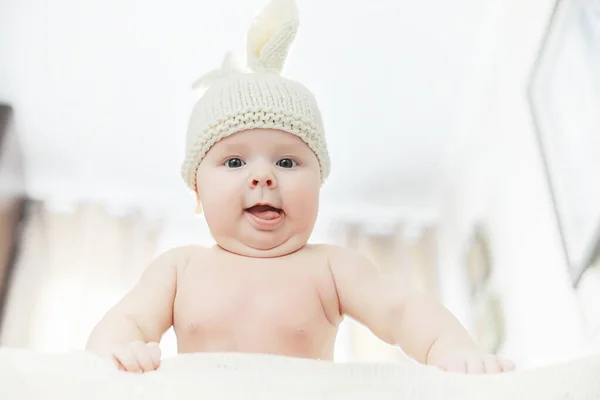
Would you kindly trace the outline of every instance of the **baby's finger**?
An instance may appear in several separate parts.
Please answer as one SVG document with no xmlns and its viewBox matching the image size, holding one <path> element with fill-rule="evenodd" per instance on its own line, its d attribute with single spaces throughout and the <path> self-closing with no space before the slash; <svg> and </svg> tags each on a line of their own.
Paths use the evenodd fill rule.
<svg viewBox="0 0 600 400">
<path fill-rule="evenodd" d="M 137 341 L 130 344 L 129 348 L 139 366 L 141 372 L 148 372 L 154 370 L 152 359 L 150 355 L 150 351 L 146 343 L 141 342 Z"/>
<path fill-rule="evenodd" d="M 148 348 L 152 362 L 155 370 L 156 369 L 160 366 L 161 352 L 159 345 L 155 342 L 150 342 L 152 343 L 148 343 Z"/>
<path fill-rule="evenodd" d="M 502 369 L 498 358 L 494 356 L 488 356 L 483 359 L 484 371 L 486 373 L 498 373 L 502 372 Z"/>
<path fill-rule="evenodd" d="M 446 365 L 444 369 L 445 371 L 455 373 L 463 373 L 467 372 L 467 366 L 465 362 L 459 361 L 457 362 L 453 362 Z"/>
<path fill-rule="evenodd" d="M 149 351 L 146 349 L 142 350 L 144 351 L 137 351 L 136 353 L 136 357 L 137 363 L 139 366 L 141 370 L 141 372 L 147 372 L 154 371 L 155 369 L 153 361 Z"/>
<path fill-rule="evenodd" d="M 126 369 L 125 367 L 120 361 L 115 354 L 114 356 L 113 354 L 112 359 L 113 363 L 119 370 L 126 371 Z"/>
<path fill-rule="evenodd" d="M 502 358 L 498 358 L 498 361 L 503 372 L 510 372 L 515 370 L 515 364 L 511 361 L 507 359 Z"/>
<path fill-rule="evenodd" d="M 141 369 L 133 352 L 129 349 L 122 350 L 124 351 L 117 352 L 113 355 L 115 359 L 122 367 L 125 371 L 132 372 L 141 372 Z"/>
<path fill-rule="evenodd" d="M 483 373 L 485 372 L 484 365 L 483 361 L 480 359 L 474 358 L 476 359 L 469 359 L 466 363 L 466 372 L 470 374 L 478 374 Z"/>
</svg>

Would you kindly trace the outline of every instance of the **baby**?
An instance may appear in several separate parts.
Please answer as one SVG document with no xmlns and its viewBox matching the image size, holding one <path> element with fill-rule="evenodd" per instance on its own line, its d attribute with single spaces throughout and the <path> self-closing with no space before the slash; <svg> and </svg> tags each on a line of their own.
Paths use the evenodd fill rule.
<svg viewBox="0 0 600 400">
<path fill-rule="evenodd" d="M 307 244 L 317 218 L 320 188 L 329 173 L 329 160 L 320 113 L 312 94 L 302 84 L 282 78 L 280 73 L 298 25 L 297 12 L 291 0 L 274 0 L 258 16 L 248 34 L 248 59 L 250 72 L 234 69 L 228 57 L 222 68 L 205 76 L 199 83 L 209 87 L 192 110 L 187 136 L 186 157 L 182 169 L 184 181 L 196 193 L 199 211 L 203 211 L 216 245 L 211 248 L 188 246 L 169 250 L 155 259 L 132 290 L 104 316 L 92 332 L 87 345 L 88 350 L 112 360 L 124 371 L 147 372 L 159 368 L 161 355 L 157 342 L 172 325 L 176 334 L 179 353 L 208 352 L 248 352 L 327 360 L 332 360 L 337 330 L 345 315 L 362 323 L 383 341 L 399 347 L 414 360 L 449 371 L 473 373 L 492 373 L 514 370 L 510 361 L 482 352 L 463 327 L 447 310 L 423 293 L 415 292 L 393 277 L 382 273 L 365 257 L 355 251 L 337 246 Z"/>
</svg>

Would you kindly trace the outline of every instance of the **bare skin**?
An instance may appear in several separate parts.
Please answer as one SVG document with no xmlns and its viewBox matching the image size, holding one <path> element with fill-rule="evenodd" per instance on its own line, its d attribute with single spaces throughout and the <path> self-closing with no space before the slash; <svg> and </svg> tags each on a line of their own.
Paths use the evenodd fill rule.
<svg viewBox="0 0 600 400">
<path fill-rule="evenodd" d="M 220 248 L 189 247 L 172 250 L 150 267 L 138 285 L 106 316 L 103 324 L 107 329 L 98 329 L 90 339 L 90 347 L 105 356 L 118 358 L 123 369 L 135 372 L 154 370 L 159 364 L 157 356 L 153 364 L 140 362 L 129 346 L 130 342 L 138 341 L 145 343 L 159 342 L 165 331 L 174 325 L 179 353 L 210 352 L 253 352 L 314 359 L 331 360 L 338 327 L 344 316 L 348 315 L 369 326 L 378 337 L 391 344 L 402 346 L 405 352 L 421 363 L 438 365 L 444 370 L 471 372 L 493 372 L 508 371 L 514 368 L 511 362 L 481 353 L 456 320 L 451 315 L 425 296 L 404 292 L 396 293 L 397 283 L 378 271 L 370 262 L 354 253 L 338 247 L 309 245 L 290 255 L 269 259 L 241 258 Z M 452 363 L 452 356 L 437 355 L 434 343 L 443 339 L 456 344 L 455 352 L 467 354 L 464 361 Z M 116 335 L 112 328 L 118 319 L 127 320 L 131 328 L 125 335 Z M 424 310 L 439 318 L 420 318 Z M 157 347 L 151 347 L 142 351 L 156 354 Z M 122 355 L 114 353 L 110 349 L 120 349 Z"/>
<path fill-rule="evenodd" d="M 212 148 L 198 170 L 198 200 L 203 204 L 207 220 L 217 245 L 211 248 L 192 246 L 172 249 L 158 257 L 148 268 L 138 283 L 98 324 L 89 338 L 87 349 L 113 361 L 123 370 L 134 372 L 152 371 L 160 366 L 160 350 L 157 344 L 172 325 L 176 334 L 179 353 L 214 352 L 263 353 L 331 361 L 338 327 L 346 315 L 366 326 L 383 341 L 399 347 L 419 363 L 434 365 L 446 371 L 474 373 L 493 373 L 514 370 L 512 362 L 481 352 L 462 325 L 442 306 L 423 293 L 414 292 L 395 277 L 383 273 L 365 257 L 355 251 L 336 246 L 306 244 L 316 218 L 319 182 L 318 162 L 308 147 L 296 137 L 281 131 L 253 130 L 224 139 Z M 266 202 L 272 206 L 270 211 L 263 209 Z"/>
</svg>

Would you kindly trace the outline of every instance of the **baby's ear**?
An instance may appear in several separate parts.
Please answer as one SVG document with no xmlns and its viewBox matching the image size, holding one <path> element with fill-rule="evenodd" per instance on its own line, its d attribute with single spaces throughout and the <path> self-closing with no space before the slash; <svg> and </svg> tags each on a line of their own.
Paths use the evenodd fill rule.
<svg viewBox="0 0 600 400">
<path fill-rule="evenodd" d="M 198 192 L 196 190 L 196 205 L 195 214 L 199 215 L 202 214 L 203 210 L 201 202 L 199 196 Z"/>
</svg>

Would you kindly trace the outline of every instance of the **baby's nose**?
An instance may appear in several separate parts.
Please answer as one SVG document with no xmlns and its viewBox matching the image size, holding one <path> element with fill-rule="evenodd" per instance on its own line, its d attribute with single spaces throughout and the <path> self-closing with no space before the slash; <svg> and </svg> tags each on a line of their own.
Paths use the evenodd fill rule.
<svg viewBox="0 0 600 400">
<path fill-rule="evenodd" d="M 276 181 L 274 176 L 270 173 L 266 171 L 261 172 L 253 175 L 250 179 L 249 184 L 250 188 L 262 187 L 275 188 L 276 186 Z"/>
</svg>

